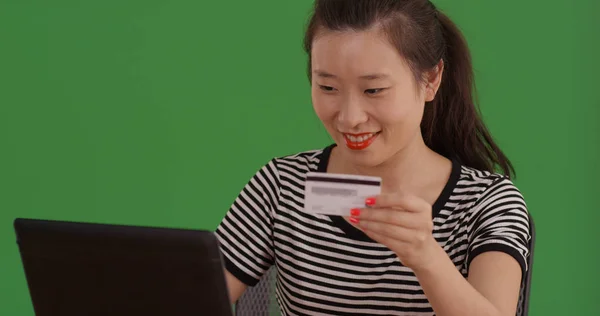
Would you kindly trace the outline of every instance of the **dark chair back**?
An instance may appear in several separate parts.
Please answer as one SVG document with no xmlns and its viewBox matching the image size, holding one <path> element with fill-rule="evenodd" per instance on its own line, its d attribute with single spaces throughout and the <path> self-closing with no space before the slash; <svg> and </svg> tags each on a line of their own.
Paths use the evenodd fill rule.
<svg viewBox="0 0 600 316">
<path fill-rule="evenodd" d="M 528 269 L 521 283 L 520 295 L 519 296 L 519 301 L 516 316 L 528 316 L 531 286 L 533 266 L 534 253 L 535 241 L 535 227 L 533 219 L 529 214 L 529 218 L 530 234 L 531 238 L 529 242 L 529 251 L 530 251 L 528 259 Z"/>
<path fill-rule="evenodd" d="M 276 267 L 272 266 L 263 276 L 259 282 L 253 287 L 248 287 L 244 294 L 240 297 L 235 305 L 235 316 L 265 316 L 280 315 L 278 308 L 279 308 L 275 300 L 275 291 Z"/>
</svg>

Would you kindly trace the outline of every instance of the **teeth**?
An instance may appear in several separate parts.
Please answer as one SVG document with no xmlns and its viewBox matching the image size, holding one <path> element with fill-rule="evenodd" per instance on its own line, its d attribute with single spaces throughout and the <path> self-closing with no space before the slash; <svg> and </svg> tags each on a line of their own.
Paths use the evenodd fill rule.
<svg viewBox="0 0 600 316">
<path fill-rule="evenodd" d="M 372 133 L 364 135 L 356 137 L 356 136 L 347 135 L 347 138 L 352 142 L 356 142 L 358 143 L 366 141 L 375 135 Z"/>
</svg>

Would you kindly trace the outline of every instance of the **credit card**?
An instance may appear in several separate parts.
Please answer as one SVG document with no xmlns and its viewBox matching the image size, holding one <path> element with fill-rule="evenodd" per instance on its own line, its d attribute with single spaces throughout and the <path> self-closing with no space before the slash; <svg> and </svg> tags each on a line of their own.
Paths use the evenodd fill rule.
<svg viewBox="0 0 600 316">
<path fill-rule="evenodd" d="M 340 174 L 310 172 L 306 174 L 305 189 L 305 204 L 304 209 L 306 213 L 343 216 L 349 216 L 351 208 L 365 208 L 365 199 L 381 193 L 381 177 Z"/>
</svg>

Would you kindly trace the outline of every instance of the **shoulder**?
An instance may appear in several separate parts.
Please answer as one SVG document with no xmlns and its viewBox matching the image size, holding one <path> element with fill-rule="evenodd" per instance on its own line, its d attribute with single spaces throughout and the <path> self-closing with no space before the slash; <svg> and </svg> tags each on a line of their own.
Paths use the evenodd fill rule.
<svg viewBox="0 0 600 316">
<path fill-rule="evenodd" d="M 470 167 L 465 166 L 461 166 L 460 176 L 457 183 L 457 191 L 468 196 L 475 205 L 479 205 L 487 200 L 504 196 L 511 195 L 514 199 L 518 200 L 524 204 L 524 199 L 522 194 L 513 181 L 504 175 L 487 171 L 484 171 Z"/>
<path fill-rule="evenodd" d="M 325 150 L 324 147 L 320 149 L 315 149 L 297 152 L 297 153 L 281 156 L 273 158 L 276 162 L 289 163 L 314 164 L 318 165 L 321 160 Z"/>
<path fill-rule="evenodd" d="M 292 154 L 276 157 L 271 160 L 270 163 L 276 169 L 278 173 L 286 175 L 291 173 L 298 177 L 303 177 L 306 173 L 318 170 L 320 165 L 324 162 L 324 157 L 326 149 L 316 149 L 303 151 Z"/>
<path fill-rule="evenodd" d="M 483 171 L 462 166 L 461 178 L 463 189 L 472 192 L 470 199 L 470 206 L 464 210 L 467 214 L 465 222 L 469 245 L 467 261 L 467 268 L 475 257 L 484 252 L 493 251 L 504 252 L 517 260 L 523 272 L 528 269 L 527 259 L 530 251 L 530 243 L 531 237 L 529 212 L 523 196 L 512 180 L 501 174 Z"/>
<path fill-rule="evenodd" d="M 463 190 L 465 196 L 468 196 L 469 204 L 470 222 L 473 228 L 477 228 L 478 224 L 483 222 L 491 224 L 495 222 L 497 225 L 500 221 L 511 222 L 520 222 L 527 230 L 529 213 L 524 197 L 513 181 L 504 175 L 462 166 L 461 176 L 458 184 L 459 190 Z"/>
<path fill-rule="evenodd" d="M 305 179 L 306 173 L 313 171 L 318 171 L 321 165 L 326 162 L 327 148 L 302 151 L 291 154 L 285 155 L 272 158 L 258 170 L 250 181 L 252 183 L 258 184 L 263 187 L 267 188 L 272 191 L 278 191 L 280 188 L 290 186 L 301 186 Z"/>
</svg>

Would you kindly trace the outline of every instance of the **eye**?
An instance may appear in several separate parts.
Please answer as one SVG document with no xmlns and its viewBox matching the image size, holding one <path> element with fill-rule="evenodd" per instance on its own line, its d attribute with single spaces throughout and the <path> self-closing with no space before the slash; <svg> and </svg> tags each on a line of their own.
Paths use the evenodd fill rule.
<svg viewBox="0 0 600 316">
<path fill-rule="evenodd" d="M 329 92 L 335 91 L 336 89 L 330 86 L 319 85 L 319 88 L 324 91 Z"/>
<path fill-rule="evenodd" d="M 379 93 L 384 90 L 386 89 L 384 88 L 377 88 L 373 89 L 367 89 L 366 88 L 365 93 L 369 95 L 374 95 Z"/>
</svg>

